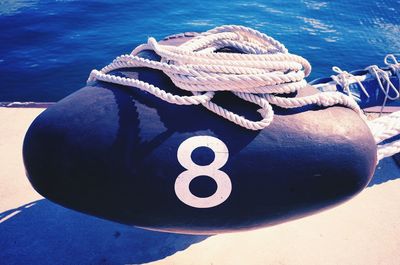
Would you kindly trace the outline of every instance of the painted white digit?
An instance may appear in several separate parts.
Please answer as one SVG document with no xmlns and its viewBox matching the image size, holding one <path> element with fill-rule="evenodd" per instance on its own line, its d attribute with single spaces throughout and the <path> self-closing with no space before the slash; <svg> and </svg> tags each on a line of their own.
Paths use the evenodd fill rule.
<svg viewBox="0 0 400 265">
<path fill-rule="evenodd" d="M 175 192 L 177 196 L 183 203 L 196 208 L 210 208 L 218 205 L 224 202 L 229 197 L 232 190 L 231 180 L 227 174 L 219 169 L 228 162 L 229 152 L 227 147 L 220 139 L 209 136 L 194 136 L 184 141 L 178 148 L 177 155 L 178 160 L 183 167 L 187 169 L 178 176 L 175 182 Z M 197 197 L 190 191 L 189 186 L 191 181 L 198 176 L 208 176 L 216 182 L 217 188 L 214 194 L 208 197 Z M 197 164 L 192 161 L 191 154 L 197 147 L 209 147 L 214 153 L 214 160 L 209 165 L 203 166 Z"/>
</svg>

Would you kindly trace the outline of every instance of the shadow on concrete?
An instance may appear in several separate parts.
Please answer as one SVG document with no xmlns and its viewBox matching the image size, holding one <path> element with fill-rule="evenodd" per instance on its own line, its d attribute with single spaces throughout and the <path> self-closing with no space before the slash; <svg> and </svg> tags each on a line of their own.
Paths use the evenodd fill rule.
<svg viewBox="0 0 400 265">
<path fill-rule="evenodd" d="M 39 264 L 43 265 L 66 264 L 139 264 L 162 259 L 186 248 L 195 243 L 205 240 L 208 236 L 182 235 L 178 234 L 155 232 L 119 224 L 82 214 L 62 207 L 43 199 L 0 214 L 0 264 Z"/>
<path fill-rule="evenodd" d="M 390 180 L 392 180 L 400 178 L 400 164 L 396 163 L 394 158 L 390 157 L 389 157 L 380 161 L 376 168 L 374 175 L 368 186 L 369 187 L 376 185 L 381 184 Z"/>
</svg>

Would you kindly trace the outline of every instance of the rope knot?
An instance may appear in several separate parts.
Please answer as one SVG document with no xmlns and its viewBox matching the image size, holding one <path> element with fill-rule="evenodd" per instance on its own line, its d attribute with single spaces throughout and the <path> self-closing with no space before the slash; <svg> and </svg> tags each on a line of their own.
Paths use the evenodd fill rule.
<svg viewBox="0 0 400 265">
<path fill-rule="evenodd" d="M 333 65 L 332 70 L 338 74 L 336 75 L 332 75 L 331 77 L 333 81 L 334 81 L 344 89 L 342 90 L 346 92 L 348 96 L 352 97 L 354 100 L 354 97 L 350 89 L 350 82 L 351 80 L 355 80 L 358 84 L 363 93 L 368 97 L 370 97 L 370 96 L 366 89 L 359 79 L 355 76 L 352 74 L 346 71 L 341 70 L 339 67 Z"/>
</svg>

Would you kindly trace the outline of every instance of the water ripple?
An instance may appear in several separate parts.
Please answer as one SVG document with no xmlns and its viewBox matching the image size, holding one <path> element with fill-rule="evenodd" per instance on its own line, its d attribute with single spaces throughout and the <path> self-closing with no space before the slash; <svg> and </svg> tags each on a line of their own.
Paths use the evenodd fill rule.
<svg viewBox="0 0 400 265">
<path fill-rule="evenodd" d="M 34 7 L 40 1 L 36 0 L 16 0 L 18 1 L 12 0 L 4 0 L 0 1 L 0 15 L 3 16 L 7 16 L 14 15 L 23 11 L 24 8 Z"/>
</svg>

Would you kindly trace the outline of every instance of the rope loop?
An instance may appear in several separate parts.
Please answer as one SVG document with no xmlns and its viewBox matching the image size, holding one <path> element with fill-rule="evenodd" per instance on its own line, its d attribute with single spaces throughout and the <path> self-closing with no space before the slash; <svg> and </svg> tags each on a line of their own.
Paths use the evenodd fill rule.
<svg viewBox="0 0 400 265">
<path fill-rule="evenodd" d="M 389 73 L 381 69 L 376 65 L 372 65 L 365 68 L 365 69 L 369 71 L 370 74 L 376 78 L 381 89 L 385 95 L 385 102 L 387 100 L 386 99 L 395 100 L 399 98 L 400 98 L 400 94 L 396 87 L 393 84 L 390 79 Z M 389 93 L 390 89 L 395 93 L 395 96 L 391 97 Z M 386 85 L 385 89 L 384 87 L 384 82 Z"/>
<path fill-rule="evenodd" d="M 400 64 L 397 59 L 395 55 L 393 54 L 387 54 L 384 59 L 384 63 L 390 68 L 397 77 L 398 79 L 398 85 L 400 90 Z M 391 61 L 388 60 L 390 59 Z"/>
</svg>

